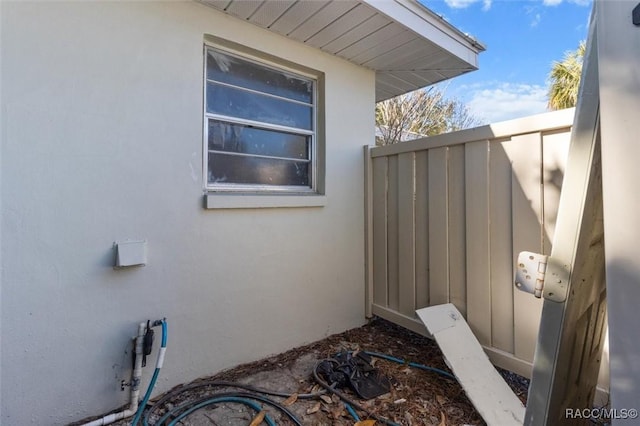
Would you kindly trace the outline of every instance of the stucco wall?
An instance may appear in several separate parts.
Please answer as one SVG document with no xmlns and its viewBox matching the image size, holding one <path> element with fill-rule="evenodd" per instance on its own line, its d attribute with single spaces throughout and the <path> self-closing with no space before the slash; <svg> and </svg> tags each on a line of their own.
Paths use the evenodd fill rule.
<svg viewBox="0 0 640 426">
<path fill-rule="evenodd" d="M 45 2 L 23 3 L 3 2 L 1 15 L 2 59 L 2 252 L 2 375 L 2 425 L 60 424 L 100 414 L 126 403 L 127 392 L 119 392 L 120 379 L 129 379 L 130 341 L 142 319 L 169 318 L 169 347 L 157 391 L 360 325 L 364 321 L 362 145 L 373 141 L 374 73 L 191 2 Z M 211 33 L 326 73 L 326 206 L 309 208 L 208 210 L 203 209 L 202 154 L 202 35 Z M 128 270 L 113 270 L 113 241 L 127 239 L 148 239 L 148 266 Z M 153 370 L 153 357 L 144 373 L 144 387 Z"/>
</svg>

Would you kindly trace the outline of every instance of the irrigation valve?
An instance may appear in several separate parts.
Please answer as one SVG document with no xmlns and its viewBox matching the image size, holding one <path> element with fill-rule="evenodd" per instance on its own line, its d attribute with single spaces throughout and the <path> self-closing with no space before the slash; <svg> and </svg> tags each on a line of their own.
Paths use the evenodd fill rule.
<svg viewBox="0 0 640 426">
<path fill-rule="evenodd" d="M 537 298 L 541 298 L 544 285 L 545 274 L 547 268 L 548 256 L 530 252 L 521 252 L 518 257 L 515 276 L 515 286 L 520 290 L 532 294 Z"/>
<path fill-rule="evenodd" d="M 150 321 L 147 321 L 147 325 L 146 330 L 143 341 L 143 354 L 142 367 L 146 367 L 146 357 L 151 354 L 153 345 L 154 336 L 154 332 L 150 325 Z"/>
</svg>

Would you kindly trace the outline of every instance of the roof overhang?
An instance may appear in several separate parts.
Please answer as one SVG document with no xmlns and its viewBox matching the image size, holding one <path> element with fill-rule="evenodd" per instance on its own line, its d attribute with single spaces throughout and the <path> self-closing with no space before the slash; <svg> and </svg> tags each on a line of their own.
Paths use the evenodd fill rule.
<svg viewBox="0 0 640 426">
<path fill-rule="evenodd" d="M 478 54 L 485 49 L 480 43 L 467 36 L 414 0 L 199 0 L 205 4 L 236 17 L 375 71 L 376 75 L 376 101 L 380 101 L 445 80 L 478 69 Z"/>
</svg>

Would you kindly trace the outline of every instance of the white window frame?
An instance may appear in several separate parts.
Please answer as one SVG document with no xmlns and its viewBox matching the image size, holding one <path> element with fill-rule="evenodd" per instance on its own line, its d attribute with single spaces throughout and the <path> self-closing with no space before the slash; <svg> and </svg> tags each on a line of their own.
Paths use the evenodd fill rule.
<svg viewBox="0 0 640 426">
<path fill-rule="evenodd" d="M 263 194 L 290 194 L 313 195 L 322 193 L 319 170 L 318 151 L 318 116 L 320 100 L 319 85 L 319 75 L 305 71 L 290 64 L 286 61 L 271 57 L 265 60 L 266 55 L 245 52 L 247 49 L 237 50 L 215 43 L 205 42 L 203 50 L 203 161 L 203 179 L 206 191 L 210 194 L 216 193 Z M 301 129 L 212 113 L 207 112 L 207 83 L 212 80 L 207 79 L 207 56 L 210 49 L 241 59 L 278 72 L 284 72 L 299 78 L 310 81 L 313 85 L 312 97 L 312 117 L 311 130 Z M 255 126 L 260 129 L 280 131 L 302 135 L 310 137 L 309 159 L 303 161 L 308 162 L 310 169 L 309 178 L 311 182 L 309 186 L 224 183 L 210 183 L 208 178 L 209 172 L 209 119 L 222 121 L 234 124 Z M 257 158 L 281 158 L 265 155 L 236 153 L 230 155 L 242 155 Z M 239 89 L 264 95 L 263 93 L 239 87 Z M 271 97 L 289 100 L 291 99 L 266 94 Z M 285 158 L 290 161 L 297 161 L 291 159 Z M 211 203 L 209 199 L 207 206 Z"/>
</svg>

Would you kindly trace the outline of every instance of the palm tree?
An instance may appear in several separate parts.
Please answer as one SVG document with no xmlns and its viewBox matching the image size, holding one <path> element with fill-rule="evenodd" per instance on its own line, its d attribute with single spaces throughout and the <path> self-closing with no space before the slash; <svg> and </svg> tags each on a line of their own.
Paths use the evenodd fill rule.
<svg viewBox="0 0 640 426">
<path fill-rule="evenodd" d="M 560 62 L 556 61 L 552 64 L 552 68 L 549 77 L 548 106 L 551 110 L 556 110 L 573 107 L 576 105 L 581 74 L 586 45 L 582 40 L 577 50 L 565 53 L 564 59 Z"/>
</svg>

